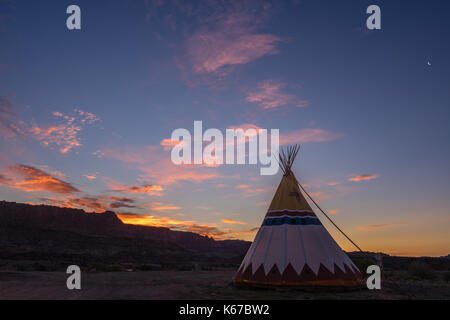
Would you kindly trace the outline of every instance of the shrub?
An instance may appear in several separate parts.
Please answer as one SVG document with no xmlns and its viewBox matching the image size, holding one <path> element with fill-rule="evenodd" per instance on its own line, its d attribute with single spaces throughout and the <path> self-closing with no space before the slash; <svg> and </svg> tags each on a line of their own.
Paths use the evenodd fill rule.
<svg viewBox="0 0 450 320">
<path fill-rule="evenodd" d="M 436 278 L 436 274 L 434 270 L 427 264 L 423 262 L 415 262 L 411 263 L 408 269 L 408 273 L 411 277 L 423 280 L 430 280 Z"/>
<path fill-rule="evenodd" d="M 351 259 L 361 272 L 361 273 L 365 274 L 368 266 L 376 264 L 376 260 L 371 257 L 352 257 Z"/>
<path fill-rule="evenodd" d="M 450 271 L 448 271 L 444 273 L 443 278 L 445 282 L 450 282 Z"/>
</svg>

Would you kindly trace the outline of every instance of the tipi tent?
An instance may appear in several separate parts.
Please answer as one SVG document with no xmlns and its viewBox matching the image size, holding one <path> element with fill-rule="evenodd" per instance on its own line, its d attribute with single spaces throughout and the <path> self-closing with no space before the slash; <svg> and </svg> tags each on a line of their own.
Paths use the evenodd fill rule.
<svg viewBox="0 0 450 320">
<path fill-rule="evenodd" d="M 284 174 L 261 226 L 254 240 L 234 277 L 234 283 L 239 284 L 245 284 L 257 286 L 325 287 L 359 287 L 362 282 L 362 275 L 356 266 L 334 240 L 313 211 L 301 192 L 297 181 L 291 169 L 292 164 L 299 149 L 296 145 L 288 150 L 287 154 L 283 152 L 280 156 L 280 166 Z"/>
</svg>

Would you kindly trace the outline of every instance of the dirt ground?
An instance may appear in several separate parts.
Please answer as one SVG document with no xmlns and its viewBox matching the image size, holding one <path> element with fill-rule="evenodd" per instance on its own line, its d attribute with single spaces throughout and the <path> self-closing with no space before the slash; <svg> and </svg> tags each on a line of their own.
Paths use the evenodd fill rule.
<svg viewBox="0 0 450 320">
<path fill-rule="evenodd" d="M 307 292 L 295 290 L 243 289 L 234 287 L 230 282 L 235 270 L 225 270 L 223 271 L 176 271 L 102 272 L 82 273 L 81 282 L 82 290 L 67 290 L 66 285 L 67 274 L 60 272 L 34 272 L 0 271 L 0 299 L 161 299 L 303 299 L 450 299 L 450 293 L 449 286 L 440 284 L 412 283 L 400 283 L 386 281 L 382 282 L 382 289 L 373 291 L 365 290 L 349 292 Z"/>
</svg>

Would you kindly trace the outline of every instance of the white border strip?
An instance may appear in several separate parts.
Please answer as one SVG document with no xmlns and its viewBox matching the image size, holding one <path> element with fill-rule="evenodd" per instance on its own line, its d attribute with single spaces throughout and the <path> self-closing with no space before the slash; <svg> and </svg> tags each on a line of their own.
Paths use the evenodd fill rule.
<svg viewBox="0 0 450 320">
<path fill-rule="evenodd" d="M 285 209 L 282 209 L 278 210 L 270 210 L 266 212 L 269 213 L 278 213 L 288 211 L 286 212 L 297 213 L 310 213 L 314 214 L 315 213 L 311 210 L 297 210 Z"/>
</svg>

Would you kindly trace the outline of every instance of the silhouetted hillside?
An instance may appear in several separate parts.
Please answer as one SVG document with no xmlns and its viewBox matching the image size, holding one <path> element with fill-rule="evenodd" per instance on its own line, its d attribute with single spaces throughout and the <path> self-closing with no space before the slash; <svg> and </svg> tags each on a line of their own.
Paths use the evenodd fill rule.
<svg viewBox="0 0 450 320">
<path fill-rule="evenodd" d="M 140 226 L 124 224 L 113 212 L 107 211 L 103 213 L 87 213 L 83 210 L 57 207 L 44 205 L 32 205 L 0 201 L 0 259 L 4 261 L 43 261 L 56 265 L 78 262 L 83 263 L 99 261 L 108 264 L 114 263 L 147 264 L 188 264 L 217 262 L 234 264 L 239 263 L 249 246 L 249 242 L 237 240 L 217 241 L 211 238 L 190 232 L 173 231 L 167 228 Z"/>
</svg>

